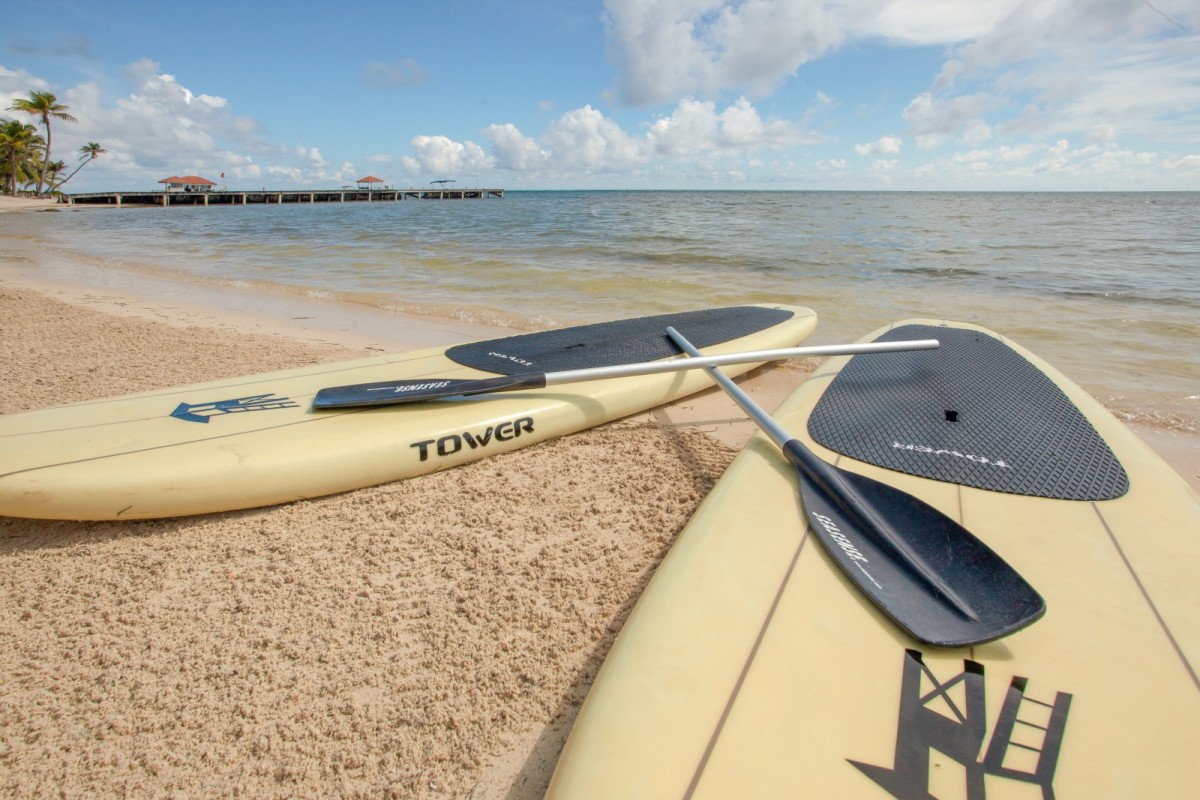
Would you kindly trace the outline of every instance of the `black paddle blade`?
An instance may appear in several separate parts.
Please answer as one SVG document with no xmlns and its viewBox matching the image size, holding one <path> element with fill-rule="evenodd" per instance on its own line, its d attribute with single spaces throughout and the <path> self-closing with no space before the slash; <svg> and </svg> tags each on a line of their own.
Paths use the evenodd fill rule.
<svg viewBox="0 0 1200 800">
<path fill-rule="evenodd" d="M 457 396 L 532 388 L 544 388 L 546 375 L 538 373 L 526 375 L 504 376 L 475 380 L 451 379 L 426 379 L 376 382 L 325 388 L 318 391 L 313 400 L 313 409 L 378 406 L 404 404 Z"/>
<path fill-rule="evenodd" d="M 895 622 L 919 640 L 931 645 L 953 647 L 982 643 L 1008 635 L 1038 620 L 1045 612 L 1045 600 L 1002 558 L 958 523 L 917 498 L 875 480 L 837 468 L 819 459 L 794 439 L 783 450 L 799 472 L 801 498 L 811 527 L 820 541 L 855 584 Z"/>
</svg>

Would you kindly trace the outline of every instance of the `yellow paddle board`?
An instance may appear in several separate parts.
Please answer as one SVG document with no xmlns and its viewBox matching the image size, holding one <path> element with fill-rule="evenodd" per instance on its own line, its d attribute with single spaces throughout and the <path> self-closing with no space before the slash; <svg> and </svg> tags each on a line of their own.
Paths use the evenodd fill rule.
<svg viewBox="0 0 1200 800">
<path fill-rule="evenodd" d="M 626 364 L 678 356 L 664 329 L 671 324 L 702 329 L 707 355 L 797 346 L 813 329 L 817 318 L 810 309 L 783 305 L 752 305 L 637 318 L 240 378 L 0 416 L 0 515 L 66 519 L 129 519 L 174 516 L 254 507 L 320 496 L 449 468 L 487 455 L 509 451 L 655 407 L 708 386 L 708 378 L 699 370 L 566 384 L 551 388 L 379 408 L 313 411 L 310 401 L 319 389 L 331 386 L 408 379 L 472 379 Z M 728 369 L 735 375 L 755 366 L 745 363 Z"/>
<path fill-rule="evenodd" d="M 931 504 L 987 543 L 1045 597 L 1045 617 L 1006 638 L 967 648 L 931 648 L 910 637 L 861 595 L 814 538 L 798 505 L 796 472 L 762 434 L 753 438 L 673 545 L 612 647 L 569 736 L 548 793 L 551 798 L 1071 798 L 1190 798 L 1200 781 L 1200 497 L 1138 438 L 1075 384 L 1033 354 L 988 330 L 960 324 L 916 319 L 866 338 L 941 338 L 943 348 L 928 353 L 831 359 L 783 404 L 774 419 L 827 462 L 890 484 Z"/>
</svg>

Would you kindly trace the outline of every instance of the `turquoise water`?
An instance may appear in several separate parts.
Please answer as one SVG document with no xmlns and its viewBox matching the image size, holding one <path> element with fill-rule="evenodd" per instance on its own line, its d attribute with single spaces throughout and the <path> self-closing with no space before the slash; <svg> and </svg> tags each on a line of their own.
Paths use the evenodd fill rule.
<svg viewBox="0 0 1200 800">
<path fill-rule="evenodd" d="M 886 323 L 913 316 L 974 321 L 1011 337 L 1053 362 L 1125 418 L 1183 430 L 1200 430 L 1200 207 L 1200 194 L 1188 193 L 510 192 L 504 199 L 233 207 L 182 207 L 10 215 L 0 221 L 0 233 L 20 232 L 50 242 L 56 249 L 132 269 L 163 270 L 183 280 L 267 288 L 397 310 L 531 329 L 716 305 L 777 301 L 812 306 L 822 319 L 812 343 L 853 340 Z"/>
</svg>

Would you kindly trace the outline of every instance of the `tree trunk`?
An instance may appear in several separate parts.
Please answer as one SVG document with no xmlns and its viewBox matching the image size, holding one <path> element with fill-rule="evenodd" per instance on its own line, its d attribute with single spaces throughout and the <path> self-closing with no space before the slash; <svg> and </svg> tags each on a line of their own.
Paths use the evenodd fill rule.
<svg viewBox="0 0 1200 800">
<path fill-rule="evenodd" d="M 67 182 L 85 165 L 95 158 L 93 155 L 91 158 L 81 163 L 64 179 L 55 185 L 50 187 L 51 191 L 61 188 Z"/>
<path fill-rule="evenodd" d="M 45 155 L 42 167 L 40 172 L 37 190 L 37 195 L 41 197 L 50 158 L 51 150 L 51 127 L 48 114 L 43 119 L 47 130 Z"/>
</svg>

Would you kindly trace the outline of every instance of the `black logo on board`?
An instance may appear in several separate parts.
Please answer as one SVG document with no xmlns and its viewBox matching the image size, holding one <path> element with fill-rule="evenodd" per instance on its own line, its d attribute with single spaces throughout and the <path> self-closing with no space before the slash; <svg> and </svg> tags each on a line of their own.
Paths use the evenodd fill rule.
<svg viewBox="0 0 1200 800">
<path fill-rule="evenodd" d="M 508 420 L 474 433 L 465 430 L 462 434 L 452 434 L 436 439 L 422 440 L 409 445 L 419 451 L 419 460 L 423 462 L 429 459 L 432 451 L 440 457 L 447 457 L 462 451 L 465 446 L 473 450 L 485 447 L 492 441 L 505 442 L 534 432 L 534 421 L 532 417 L 524 417 L 514 420 Z"/>
<path fill-rule="evenodd" d="M 902 800 L 928 800 L 931 751 L 936 750 L 963 766 L 966 776 L 966 797 L 970 800 L 986 800 L 985 777 L 991 776 L 1029 783 L 1040 788 L 1044 800 L 1054 799 L 1052 784 L 1073 695 L 1058 691 L 1050 702 L 1027 695 L 1028 678 L 1013 676 L 985 751 L 984 744 L 987 731 L 984 667 L 975 661 L 963 660 L 963 671 L 944 683 L 923 663 L 921 652 L 909 650 L 905 653 L 894 763 L 890 768 L 849 760 L 852 764 L 892 796 Z"/>
<path fill-rule="evenodd" d="M 169 416 L 186 421 L 200 423 L 208 423 L 211 417 L 230 414 L 300 407 L 299 404 L 286 397 L 276 397 L 268 393 L 264 394 L 205 403 L 194 404 L 180 403 Z"/>
</svg>

